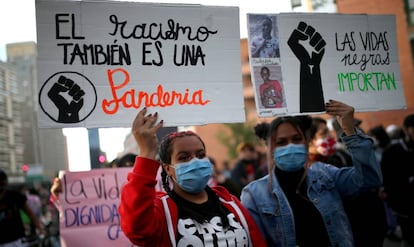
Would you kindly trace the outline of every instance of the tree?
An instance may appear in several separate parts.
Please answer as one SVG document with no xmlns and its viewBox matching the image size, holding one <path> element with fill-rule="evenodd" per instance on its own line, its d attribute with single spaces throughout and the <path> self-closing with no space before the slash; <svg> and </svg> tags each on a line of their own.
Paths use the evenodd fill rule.
<svg viewBox="0 0 414 247">
<path fill-rule="evenodd" d="M 259 139 L 255 134 L 253 125 L 250 123 L 233 123 L 229 124 L 224 124 L 230 132 L 222 130 L 218 131 L 217 136 L 218 140 L 227 148 L 228 152 L 228 156 L 230 160 L 231 160 L 237 157 L 236 148 L 239 143 L 246 142 L 252 143 L 254 145 L 262 145 Z"/>
</svg>

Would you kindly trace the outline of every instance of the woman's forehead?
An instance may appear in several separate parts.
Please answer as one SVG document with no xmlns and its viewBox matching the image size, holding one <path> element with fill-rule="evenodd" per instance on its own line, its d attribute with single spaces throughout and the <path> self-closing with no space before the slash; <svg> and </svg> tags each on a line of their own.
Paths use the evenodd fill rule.
<svg viewBox="0 0 414 247">
<path fill-rule="evenodd" d="M 173 153 L 184 152 L 188 152 L 197 151 L 204 148 L 203 144 L 197 136 L 182 136 L 184 137 L 179 137 L 173 140 L 172 145 L 172 149 Z"/>
<path fill-rule="evenodd" d="M 300 133 L 298 129 L 298 128 L 290 123 L 284 123 L 280 124 L 274 133 L 273 136 L 278 138 L 285 137 L 293 135 L 301 134 Z"/>
</svg>

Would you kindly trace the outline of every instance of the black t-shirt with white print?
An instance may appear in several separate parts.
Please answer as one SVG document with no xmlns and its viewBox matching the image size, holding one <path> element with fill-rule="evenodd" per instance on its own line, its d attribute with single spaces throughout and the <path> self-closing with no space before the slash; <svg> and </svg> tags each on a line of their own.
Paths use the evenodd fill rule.
<svg viewBox="0 0 414 247">
<path fill-rule="evenodd" d="M 175 200 L 178 200 L 179 207 L 178 214 L 177 237 L 176 236 L 177 247 L 197 247 L 201 246 L 218 247 L 225 247 L 229 246 L 240 247 L 249 247 L 248 232 L 243 227 L 236 219 L 235 215 L 227 210 L 225 210 L 225 214 L 229 222 L 229 226 L 224 229 L 220 215 L 220 209 L 217 200 L 214 200 L 213 190 L 207 189 L 209 196 L 208 201 L 202 204 L 195 204 L 184 199 L 175 194 Z M 201 223 L 194 219 L 193 214 L 195 212 L 204 219 Z M 183 210 L 183 207 L 191 210 Z"/>
</svg>

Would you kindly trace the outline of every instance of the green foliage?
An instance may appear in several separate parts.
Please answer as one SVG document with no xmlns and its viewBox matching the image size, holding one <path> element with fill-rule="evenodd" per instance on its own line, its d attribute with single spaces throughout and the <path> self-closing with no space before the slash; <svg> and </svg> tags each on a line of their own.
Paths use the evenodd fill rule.
<svg viewBox="0 0 414 247">
<path fill-rule="evenodd" d="M 261 145 L 260 141 L 255 134 L 253 125 L 248 123 L 233 123 L 229 124 L 223 124 L 228 128 L 231 133 L 221 130 L 217 133 L 217 137 L 220 142 L 227 148 L 228 152 L 228 159 L 231 160 L 237 157 L 236 148 L 239 143 L 246 142 L 252 143 L 254 145 Z"/>
</svg>

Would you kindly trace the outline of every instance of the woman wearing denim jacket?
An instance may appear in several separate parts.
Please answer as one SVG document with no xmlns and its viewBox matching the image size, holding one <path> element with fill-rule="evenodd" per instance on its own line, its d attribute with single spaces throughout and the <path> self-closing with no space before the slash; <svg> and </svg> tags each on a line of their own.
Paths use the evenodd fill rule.
<svg viewBox="0 0 414 247">
<path fill-rule="evenodd" d="M 269 175 L 247 185 L 242 191 L 241 200 L 256 221 L 266 240 L 268 246 L 283 247 L 325 246 L 342 247 L 350 247 L 354 245 L 351 228 L 342 204 L 341 197 L 355 195 L 365 188 L 376 187 L 382 184 L 382 176 L 380 168 L 375 158 L 372 139 L 354 128 L 354 108 L 338 101 L 331 100 L 325 105 L 326 113 L 337 118 L 344 133 L 342 138 L 352 156 L 353 167 L 338 168 L 328 164 L 317 162 L 310 166 L 305 166 L 308 161 L 307 145 L 299 117 L 278 117 L 268 125 L 258 125 L 255 130 L 257 135 L 266 139 L 268 147 Z M 269 127 L 263 130 L 263 126 Z"/>
</svg>

